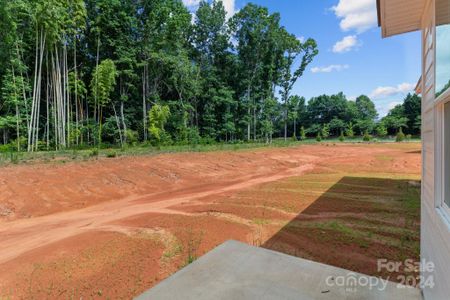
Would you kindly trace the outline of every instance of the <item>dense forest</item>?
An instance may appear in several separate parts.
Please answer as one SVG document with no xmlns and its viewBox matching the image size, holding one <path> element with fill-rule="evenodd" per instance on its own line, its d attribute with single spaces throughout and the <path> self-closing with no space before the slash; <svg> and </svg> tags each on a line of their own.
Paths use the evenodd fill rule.
<svg viewBox="0 0 450 300">
<path fill-rule="evenodd" d="M 222 1 L 201 1 L 195 16 L 178 0 L 0 0 L 0 118 L 1 146 L 21 151 L 56 150 L 70 148 L 149 143 L 154 145 L 248 141 L 262 141 L 269 143 L 276 137 L 301 139 L 307 137 L 349 136 L 375 134 L 382 136 L 393 134 L 402 129 L 411 134 L 420 134 L 420 97 L 408 94 L 403 104 L 396 107 L 380 121 L 374 104 L 366 95 L 350 101 L 342 94 L 317 96 L 309 101 L 292 93 L 293 87 L 301 78 L 318 53 L 318 47 L 314 39 L 300 40 L 280 25 L 280 15 L 256 4 L 248 4 L 228 20 Z"/>
</svg>

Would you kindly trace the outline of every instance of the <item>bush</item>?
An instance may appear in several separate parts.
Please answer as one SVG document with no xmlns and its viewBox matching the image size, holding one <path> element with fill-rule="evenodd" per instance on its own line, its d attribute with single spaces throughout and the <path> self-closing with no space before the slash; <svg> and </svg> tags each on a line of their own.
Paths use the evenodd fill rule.
<svg viewBox="0 0 450 300">
<path fill-rule="evenodd" d="M 346 141 L 345 140 L 345 137 L 343 132 L 341 130 L 341 133 L 339 137 L 339 141 L 342 142 Z"/>
<path fill-rule="evenodd" d="M 350 138 L 353 138 L 354 136 L 354 132 L 352 123 L 351 122 L 348 126 L 348 128 L 346 130 L 345 135 Z"/>
<path fill-rule="evenodd" d="M 117 155 L 118 154 L 114 151 L 110 151 L 112 152 L 108 152 L 106 155 L 107 158 L 115 158 Z"/>
<path fill-rule="evenodd" d="M 404 135 L 403 130 L 400 126 L 399 132 L 397 134 L 396 138 L 396 142 L 403 142 L 405 139 L 405 133 Z"/>
<path fill-rule="evenodd" d="M 90 157 L 98 157 L 99 153 L 99 151 L 96 147 L 96 149 L 92 149 L 89 154 Z"/>
<path fill-rule="evenodd" d="M 204 137 L 200 138 L 200 144 L 203 145 L 212 145 L 216 144 L 216 140 L 214 138 L 207 136 L 208 137 Z M 240 141 L 237 141 L 233 143 L 237 144 L 235 143 L 240 143 Z"/>
<path fill-rule="evenodd" d="M 368 142 L 370 142 L 372 140 L 372 136 L 367 132 L 369 131 L 365 131 L 364 135 L 363 136 L 363 141 Z"/>
<path fill-rule="evenodd" d="M 385 124 L 381 124 L 377 127 L 376 132 L 377 130 L 377 135 L 380 137 L 386 137 L 388 133 L 387 128 L 383 125 Z"/>
<path fill-rule="evenodd" d="M 295 142 L 298 141 L 296 134 L 294 133 L 291 138 L 291 140 Z"/>
<path fill-rule="evenodd" d="M 200 144 L 201 140 L 201 137 L 199 131 L 197 127 L 192 127 L 187 129 L 187 137 L 189 144 L 193 145 L 197 145 Z"/>
<path fill-rule="evenodd" d="M 316 139 L 317 142 L 321 142 L 322 141 L 322 137 L 320 133 L 318 133 Z"/>
<path fill-rule="evenodd" d="M 300 132 L 300 140 L 304 141 L 305 139 L 306 141 L 306 134 L 304 126 L 302 126 Z"/>
<path fill-rule="evenodd" d="M 137 131 L 129 130 L 130 129 L 126 130 L 125 135 L 127 143 L 132 145 L 136 145 L 138 141 L 138 133 Z"/>
<path fill-rule="evenodd" d="M 407 134 L 409 135 L 406 135 L 406 140 L 409 141 L 412 139 L 412 135 L 411 134 Z"/>
<path fill-rule="evenodd" d="M 327 124 L 323 126 L 322 131 L 322 136 L 325 140 L 326 139 L 330 136 L 330 130 L 328 124 Z"/>
<path fill-rule="evenodd" d="M 5 145 L 0 145 L 0 153 L 8 153 L 14 151 L 14 147 L 10 144 L 3 144 Z"/>
</svg>

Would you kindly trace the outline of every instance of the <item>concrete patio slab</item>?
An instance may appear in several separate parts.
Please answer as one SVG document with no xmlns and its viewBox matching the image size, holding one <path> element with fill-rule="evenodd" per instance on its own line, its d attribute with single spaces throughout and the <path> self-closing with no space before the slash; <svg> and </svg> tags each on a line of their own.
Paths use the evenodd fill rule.
<svg viewBox="0 0 450 300">
<path fill-rule="evenodd" d="M 210 252 L 137 298 L 138 300 L 157 299 L 193 299 L 197 300 L 210 299 L 301 299 L 406 299 L 410 300 L 422 299 L 420 290 L 413 288 L 398 285 L 392 282 L 384 281 L 377 278 L 306 260 L 261 248 L 254 247 L 235 241 L 228 241 Z"/>
</svg>

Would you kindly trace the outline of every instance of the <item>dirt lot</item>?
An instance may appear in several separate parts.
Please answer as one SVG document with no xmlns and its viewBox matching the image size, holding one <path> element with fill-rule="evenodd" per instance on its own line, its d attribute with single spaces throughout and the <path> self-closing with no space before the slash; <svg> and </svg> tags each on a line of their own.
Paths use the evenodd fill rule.
<svg viewBox="0 0 450 300">
<path fill-rule="evenodd" d="M 420 144 L 402 144 L 340 145 L 328 144 L 228 152 L 167 154 L 149 157 L 126 157 L 79 162 L 11 166 L 0 168 L 0 298 L 128 298 L 137 295 L 226 240 L 232 239 L 372 275 L 380 275 L 395 281 L 395 274 L 377 274 L 376 259 L 402 260 L 419 257 L 419 216 Z"/>
</svg>

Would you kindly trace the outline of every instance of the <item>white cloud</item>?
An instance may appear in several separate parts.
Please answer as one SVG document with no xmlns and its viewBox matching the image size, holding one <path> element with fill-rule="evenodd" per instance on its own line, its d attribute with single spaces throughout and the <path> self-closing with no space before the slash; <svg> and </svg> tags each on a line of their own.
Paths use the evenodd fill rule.
<svg viewBox="0 0 450 300">
<path fill-rule="evenodd" d="M 189 8 L 195 8 L 199 5 L 200 1 L 201 0 L 183 0 L 184 5 Z"/>
<path fill-rule="evenodd" d="M 371 98 L 376 99 L 384 98 L 395 95 L 400 94 L 405 94 L 414 90 L 415 86 L 414 84 L 408 83 L 403 83 L 396 86 L 389 86 L 379 87 L 374 90 L 370 95 Z"/>
<path fill-rule="evenodd" d="M 329 73 L 334 71 L 338 71 L 338 72 L 349 68 L 349 65 L 328 65 L 330 66 L 316 67 L 311 68 L 311 72 L 314 73 Z"/>
<path fill-rule="evenodd" d="M 224 7 L 227 13 L 227 17 L 228 19 L 232 17 L 236 12 L 235 5 L 235 0 L 222 0 Z"/>
<path fill-rule="evenodd" d="M 222 0 L 225 10 L 227 14 L 227 19 L 231 18 L 236 12 L 235 5 L 235 0 Z M 183 0 L 184 5 L 191 10 L 196 11 L 199 5 L 200 1 L 201 0 Z"/>
<path fill-rule="evenodd" d="M 377 15 L 376 0 L 339 0 L 339 3 L 331 8 L 339 19 L 341 19 L 340 28 L 344 31 L 354 30 L 358 33 L 361 33 L 367 30 L 377 26 Z"/>
<path fill-rule="evenodd" d="M 385 101 L 378 101 L 375 103 L 376 107 L 377 110 L 379 114 L 379 118 L 382 118 L 386 116 L 390 111 L 392 109 L 399 104 L 402 104 L 402 102 L 398 101 L 387 100 Z"/>
<path fill-rule="evenodd" d="M 307 39 L 303 36 L 298 36 L 297 39 L 299 41 L 302 43 L 304 43 L 306 40 Z"/>
<path fill-rule="evenodd" d="M 361 44 L 358 40 L 356 35 L 350 35 L 352 36 L 347 36 L 345 37 L 341 40 L 337 42 L 336 43 L 333 47 L 332 51 L 335 53 L 342 53 L 350 51 L 360 46 Z"/>
<path fill-rule="evenodd" d="M 390 102 L 388 105 L 388 109 L 389 111 L 396 107 L 397 105 L 401 105 L 402 103 L 403 102 L 395 101 L 394 102 Z"/>
</svg>

